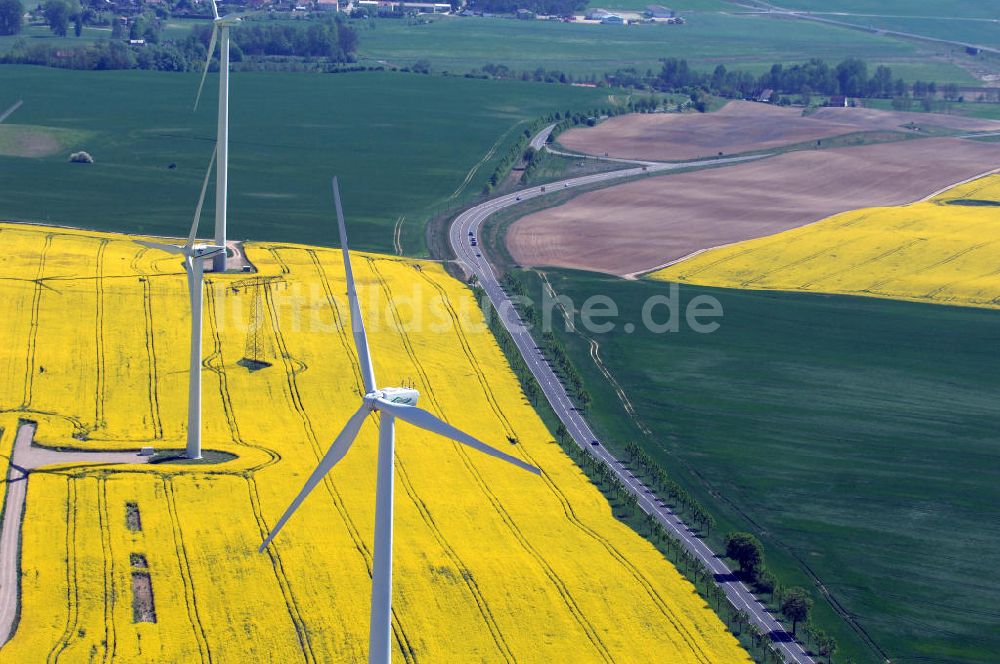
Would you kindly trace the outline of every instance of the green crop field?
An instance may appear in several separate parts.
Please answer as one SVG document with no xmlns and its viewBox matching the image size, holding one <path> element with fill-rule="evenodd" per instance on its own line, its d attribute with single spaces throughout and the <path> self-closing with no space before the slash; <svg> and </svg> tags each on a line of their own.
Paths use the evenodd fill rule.
<svg viewBox="0 0 1000 664">
<path fill-rule="evenodd" d="M 785 8 L 821 12 L 828 12 L 889 15 L 910 17 L 931 16 L 950 18 L 977 18 L 996 19 L 998 14 L 996 4 L 987 0 L 936 0 L 932 2 L 923 2 L 912 0 L 781 0 L 771 3 Z"/>
<path fill-rule="evenodd" d="M 953 102 L 938 100 L 934 102 L 933 112 L 941 112 L 975 118 L 1000 120 L 1000 103 L 967 101 L 963 102 Z M 863 102 L 865 107 L 883 110 L 893 110 L 892 101 L 887 99 L 867 99 Z M 914 101 L 909 110 L 913 112 L 923 112 L 923 105 Z"/>
<path fill-rule="evenodd" d="M 393 225 L 403 215 L 403 244 L 408 253 L 425 252 L 423 222 L 457 190 L 456 200 L 481 189 L 499 159 L 529 122 L 540 116 L 570 108 L 587 109 L 607 103 L 608 91 L 557 85 L 372 72 L 347 74 L 239 73 L 231 77 L 230 237 L 332 244 L 330 175 L 340 174 L 356 247 L 391 253 Z M 38 158 L 0 156 L 0 218 L 37 221 L 107 230 L 177 235 L 187 232 L 215 136 L 217 77 L 210 75 L 201 109 L 191 112 L 199 75 L 136 71 L 86 72 L 18 66 L 0 67 L 0 114 L 20 99 L 24 104 L 4 121 L 4 144 L 12 144 L 19 125 L 35 137 L 49 127 L 61 151 Z M 91 165 L 68 163 L 69 150 L 87 150 L 97 162 Z M 213 202 L 206 202 L 205 229 L 211 228 Z M 60 145 L 72 133 L 87 138 L 72 145 Z"/>
<path fill-rule="evenodd" d="M 109 39 L 111 32 L 111 28 L 84 26 L 80 37 L 73 36 L 71 24 L 69 36 L 61 37 L 54 34 L 46 24 L 25 24 L 18 35 L 8 35 L 0 36 L 0 54 L 10 51 L 17 42 L 21 41 L 28 46 L 43 44 L 47 46 L 72 47 L 87 45 L 102 39 Z"/>
<path fill-rule="evenodd" d="M 731 528 L 761 532 L 771 566 L 786 583 L 815 587 L 807 574 L 814 574 L 837 602 L 893 661 L 988 662 L 1000 651 L 1000 616 L 996 604 L 1000 583 L 992 572 L 1000 565 L 1000 481 L 996 467 L 1000 413 L 995 404 L 1000 381 L 1000 312 L 857 298 L 734 291 L 684 286 L 679 293 L 682 307 L 698 294 L 714 295 L 725 307 L 720 329 L 712 334 L 681 333 L 652 334 L 639 325 L 641 305 L 652 295 L 669 295 L 669 285 L 566 271 L 547 273 L 558 294 L 570 296 L 578 309 L 591 294 L 610 295 L 623 312 L 613 333 L 590 335 L 600 343 L 600 355 L 631 398 L 639 417 L 654 433 L 646 438 L 632 425 L 612 389 L 590 359 L 588 342 L 578 336 L 560 332 L 592 395 L 591 420 L 618 446 L 632 439 L 645 445 L 674 478 L 694 492 L 720 518 L 714 540 Z M 817 591 L 816 619 L 840 641 L 839 661 L 879 661 Z M 540 283 L 532 276 L 531 297 L 540 297 Z M 638 325 L 633 335 L 622 331 L 626 320 Z M 656 320 L 666 319 L 666 308 L 657 308 Z"/>
<path fill-rule="evenodd" d="M 995 48 L 1000 47 L 1000 24 L 993 20 L 977 19 L 909 18 L 874 16 L 872 17 L 847 17 L 845 20 L 876 28 L 896 31 Z"/>
<path fill-rule="evenodd" d="M 998 4 L 979 0 L 946 0 L 942 2 L 924 3 L 907 0 L 890 0 L 886 2 L 873 0 L 787 0 L 775 3 L 785 8 L 805 10 L 826 15 L 830 18 L 863 26 L 904 32 L 936 38 L 993 47 L 1000 47 L 1000 24 L 996 20 L 1000 12 Z"/>
<path fill-rule="evenodd" d="M 872 63 L 890 64 L 896 77 L 973 84 L 976 80 L 963 69 L 951 63 L 927 57 L 928 47 L 912 42 L 817 23 L 717 13 L 698 13 L 690 15 L 685 25 L 651 24 L 627 26 L 578 24 L 549 21 L 521 21 L 496 18 L 442 17 L 418 25 L 400 21 L 355 22 L 359 32 L 359 58 L 365 61 L 387 62 L 399 66 L 409 66 L 419 59 L 427 59 L 435 71 L 462 72 L 491 63 L 506 65 L 516 71 L 532 71 L 538 67 L 556 69 L 577 75 L 599 74 L 626 67 L 659 70 L 661 58 L 673 57 L 686 58 L 695 67 L 710 71 L 718 64 L 760 72 L 776 62 L 800 62 L 816 56 L 834 63 L 846 57 L 861 57 Z"/>
</svg>

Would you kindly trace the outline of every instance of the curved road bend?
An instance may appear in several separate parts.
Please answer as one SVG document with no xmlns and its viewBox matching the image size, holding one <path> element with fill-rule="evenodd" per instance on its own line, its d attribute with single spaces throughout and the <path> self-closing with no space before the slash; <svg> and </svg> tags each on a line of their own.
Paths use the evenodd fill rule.
<svg viewBox="0 0 1000 664">
<path fill-rule="evenodd" d="M 788 662 L 799 664 L 815 664 L 804 649 L 766 609 L 745 584 L 737 580 L 732 570 L 660 499 L 602 445 L 596 446 L 591 444 L 597 437 L 581 414 L 577 411 L 505 292 L 501 287 L 491 265 L 481 253 L 481 247 L 470 246 L 470 231 L 476 234 L 484 221 L 495 212 L 527 200 L 558 191 L 648 173 L 747 160 L 742 157 L 676 164 L 658 163 L 613 172 L 590 175 L 546 184 L 544 192 L 537 186 L 490 200 L 465 211 L 456 218 L 449 229 L 449 240 L 458 262 L 468 274 L 474 274 L 487 294 L 527 365 L 542 389 L 550 405 L 578 446 L 607 465 L 637 500 L 642 510 L 655 518 L 679 539 L 687 550 L 710 569 L 732 605 L 746 612 Z M 542 145 L 553 127 L 546 127 L 536 145 Z"/>
<path fill-rule="evenodd" d="M 31 470 L 42 466 L 69 463 L 146 463 L 148 458 L 129 452 L 108 452 L 60 451 L 31 446 L 36 428 L 34 423 L 26 422 L 19 426 L 12 451 L 7 479 L 2 528 L 0 532 L 0 647 L 13 637 L 14 622 L 18 613 L 20 565 L 19 556 L 22 517 L 25 504 L 28 477 Z"/>
</svg>

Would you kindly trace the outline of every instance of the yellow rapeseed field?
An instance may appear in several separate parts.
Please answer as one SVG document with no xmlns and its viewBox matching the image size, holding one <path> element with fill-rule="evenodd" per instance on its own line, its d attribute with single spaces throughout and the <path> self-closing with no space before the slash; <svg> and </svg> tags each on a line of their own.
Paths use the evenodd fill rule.
<svg viewBox="0 0 1000 664">
<path fill-rule="evenodd" d="M 1000 244 L 1000 175 L 994 174 L 954 188 L 927 201 L 896 207 L 861 209 L 844 213 L 805 227 L 705 252 L 650 275 L 654 279 L 723 287 L 837 293 L 981 307 L 1000 307 L 1000 271 L 996 259 Z"/>
<path fill-rule="evenodd" d="M 359 400 L 360 380 L 349 330 L 345 330 L 346 290 L 339 250 L 263 243 L 248 246 L 248 255 L 269 283 L 260 287 L 261 343 L 272 366 L 252 373 L 242 366 L 249 314 L 258 290 L 243 283 L 244 275 L 207 275 L 204 347 L 204 447 L 238 456 L 217 465 L 61 466 L 33 473 L 29 480 L 22 553 L 22 606 L 17 634 L 0 652 L 1 661 L 294 662 L 355 662 L 366 658 L 375 478 L 376 426 L 369 421 L 349 455 L 308 500 L 265 555 L 255 551 Z M 410 662 L 740 662 L 749 658 L 688 583 L 651 545 L 614 519 L 608 504 L 558 446 L 527 402 L 468 290 L 434 263 L 357 253 L 353 258 L 381 385 L 414 384 L 424 406 L 452 423 L 543 468 L 541 479 L 403 424 L 398 427 L 394 610 L 395 660 Z M 96 449 L 179 448 L 184 447 L 189 323 L 185 280 L 176 257 L 141 248 L 120 235 L 2 224 L 0 236 L 7 250 L 0 257 L 0 453 L 8 455 L 18 416 L 38 421 L 38 443 Z M 155 622 L 137 612 L 132 593 L 148 576 Z"/>
</svg>

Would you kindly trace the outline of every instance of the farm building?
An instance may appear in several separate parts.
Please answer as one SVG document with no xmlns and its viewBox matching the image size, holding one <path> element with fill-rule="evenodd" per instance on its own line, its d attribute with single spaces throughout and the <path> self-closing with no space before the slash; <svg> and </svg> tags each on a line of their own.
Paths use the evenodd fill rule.
<svg viewBox="0 0 1000 664">
<path fill-rule="evenodd" d="M 601 23 L 607 25 L 628 25 L 628 20 L 618 15 L 613 14 L 609 14 L 600 20 Z"/>
<path fill-rule="evenodd" d="M 599 8 L 595 8 L 587 11 L 585 15 L 585 19 L 590 20 L 601 20 L 612 13 L 604 9 Z"/>
<path fill-rule="evenodd" d="M 396 0 L 359 0 L 355 5 L 362 8 L 375 8 L 378 14 L 400 14 L 408 12 L 421 13 L 447 13 L 451 11 L 451 5 L 444 3 L 414 2 L 404 2 Z"/>
</svg>

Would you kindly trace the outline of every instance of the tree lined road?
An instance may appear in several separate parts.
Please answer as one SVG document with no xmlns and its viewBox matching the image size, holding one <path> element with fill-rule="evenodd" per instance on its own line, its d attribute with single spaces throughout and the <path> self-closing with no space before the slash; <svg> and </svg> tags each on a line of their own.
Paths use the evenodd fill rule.
<svg viewBox="0 0 1000 664">
<path fill-rule="evenodd" d="M 458 262 L 468 274 L 474 275 L 490 299 L 502 322 L 555 412 L 576 444 L 606 465 L 636 499 L 641 509 L 659 521 L 711 572 L 733 606 L 747 613 L 787 662 L 810 664 L 814 661 L 803 648 L 766 609 L 745 584 L 738 580 L 732 570 L 659 498 L 601 444 L 593 445 L 597 437 L 571 401 L 510 299 L 500 285 L 492 266 L 482 252 L 482 245 L 471 247 L 472 232 L 477 239 L 481 225 L 492 214 L 525 201 L 558 191 L 650 173 L 742 161 L 749 157 L 739 157 L 684 163 L 651 163 L 628 169 L 579 177 L 535 187 L 498 197 L 466 210 L 455 219 L 449 230 L 449 240 Z M 543 145 L 554 125 L 545 128 L 531 143 L 532 147 Z"/>
</svg>

